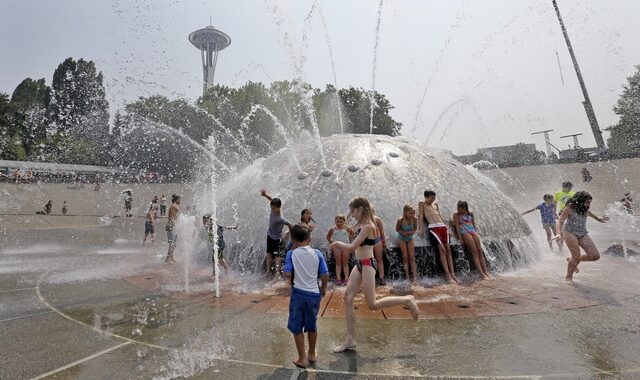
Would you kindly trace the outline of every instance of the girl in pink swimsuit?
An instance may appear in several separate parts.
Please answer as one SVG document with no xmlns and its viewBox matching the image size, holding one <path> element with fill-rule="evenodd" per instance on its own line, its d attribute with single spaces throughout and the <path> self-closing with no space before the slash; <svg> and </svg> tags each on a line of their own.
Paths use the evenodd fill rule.
<svg viewBox="0 0 640 380">
<path fill-rule="evenodd" d="M 469 212 L 469 207 L 467 202 L 462 200 L 457 202 L 457 211 L 453 216 L 453 220 L 455 227 L 455 233 L 457 238 L 470 252 L 476 268 L 484 280 L 493 279 L 487 267 L 485 257 L 478 234 L 473 213 Z"/>
</svg>

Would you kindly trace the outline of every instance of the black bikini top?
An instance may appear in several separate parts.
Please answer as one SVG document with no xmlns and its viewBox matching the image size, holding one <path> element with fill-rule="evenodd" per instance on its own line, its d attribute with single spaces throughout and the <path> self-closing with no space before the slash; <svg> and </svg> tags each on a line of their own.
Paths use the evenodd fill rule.
<svg viewBox="0 0 640 380">
<path fill-rule="evenodd" d="M 376 243 L 376 241 L 377 240 L 366 237 L 360 246 L 374 246 Z M 361 231 L 361 229 L 359 227 L 356 231 L 356 237 Z"/>
</svg>

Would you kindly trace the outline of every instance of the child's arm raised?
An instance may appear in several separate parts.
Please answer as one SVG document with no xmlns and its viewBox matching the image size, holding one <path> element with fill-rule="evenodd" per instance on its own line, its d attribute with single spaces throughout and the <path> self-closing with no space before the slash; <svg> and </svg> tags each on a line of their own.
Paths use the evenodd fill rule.
<svg viewBox="0 0 640 380">
<path fill-rule="evenodd" d="M 260 191 L 260 195 L 264 197 L 269 201 L 273 200 L 272 199 L 272 197 L 267 194 L 266 189 L 261 189 Z"/>
</svg>

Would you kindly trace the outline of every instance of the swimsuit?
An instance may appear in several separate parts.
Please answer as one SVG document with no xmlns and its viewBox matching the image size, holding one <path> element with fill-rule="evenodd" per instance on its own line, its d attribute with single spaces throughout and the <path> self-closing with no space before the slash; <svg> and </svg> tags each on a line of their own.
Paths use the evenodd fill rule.
<svg viewBox="0 0 640 380">
<path fill-rule="evenodd" d="M 458 218 L 460 228 L 459 228 L 462 235 L 469 233 L 469 234 L 473 235 L 477 234 L 477 232 L 473 224 L 473 217 L 470 213 L 465 215 L 459 215 Z"/>
<path fill-rule="evenodd" d="M 360 259 L 356 261 L 356 266 L 359 272 L 362 273 L 362 267 L 365 266 L 370 266 L 375 270 L 373 271 L 377 271 L 377 263 L 375 259 L 376 258 L 370 257 L 372 258 Z"/>
<path fill-rule="evenodd" d="M 586 222 L 588 214 L 586 213 L 583 215 L 578 214 L 574 209 L 566 220 L 566 221 L 563 225 L 562 230 L 570 233 L 574 235 L 579 239 L 581 239 L 587 236 L 588 232 L 586 228 Z"/>
<path fill-rule="evenodd" d="M 349 237 L 348 231 L 345 229 L 334 229 L 331 237 L 333 241 L 336 241 L 341 242 L 347 244 L 350 242 Z"/>
<path fill-rule="evenodd" d="M 360 246 L 372 246 L 376 244 L 382 240 L 376 241 L 376 239 L 373 239 L 366 237 L 362 243 L 361 242 Z M 356 232 L 356 236 L 360 234 L 361 229 L 358 229 Z"/>
<path fill-rule="evenodd" d="M 430 225 L 429 223 L 428 228 L 433 237 L 437 240 L 438 244 L 445 246 L 449 243 L 449 237 L 447 227 L 442 223 L 435 223 Z"/>
<path fill-rule="evenodd" d="M 410 242 L 413 238 L 414 233 L 408 236 L 400 234 L 398 234 L 398 239 L 403 241 L 406 242 Z M 412 225 L 401 225 L 401 229 L 404 231 L 410 231 L 414 230 L 414 226 L 415 227 L 412 223 Z"/>
</svg>

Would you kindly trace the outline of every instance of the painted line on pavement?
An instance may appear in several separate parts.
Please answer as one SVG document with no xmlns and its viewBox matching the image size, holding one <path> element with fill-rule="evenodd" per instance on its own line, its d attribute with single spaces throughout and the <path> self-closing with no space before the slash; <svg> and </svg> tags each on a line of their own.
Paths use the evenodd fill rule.
<svg viewBox="0 0 640 380">
<path fill-rule="evenodd" d="M 33 378 L 30 380 L 39 380 L 63 371 L 67 369 L 107 353 L 133 343 L 134 342 L 128 341 L 104 350 L 84 358 L 73 362 Z"/>
</svg>

